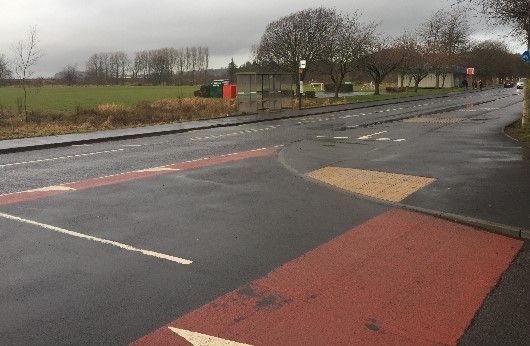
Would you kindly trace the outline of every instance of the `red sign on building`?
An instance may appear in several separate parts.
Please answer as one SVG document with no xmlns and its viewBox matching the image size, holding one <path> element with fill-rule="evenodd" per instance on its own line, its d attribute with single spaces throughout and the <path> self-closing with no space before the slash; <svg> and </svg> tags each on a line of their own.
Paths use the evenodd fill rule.
<svg viewBox="0 0 530 346">
<path fill-rule="evenodd" d="M 467 75 L 474 75 L 475 73 L 475 69 L 473 68 L 467 68 Z"/>
</svg>

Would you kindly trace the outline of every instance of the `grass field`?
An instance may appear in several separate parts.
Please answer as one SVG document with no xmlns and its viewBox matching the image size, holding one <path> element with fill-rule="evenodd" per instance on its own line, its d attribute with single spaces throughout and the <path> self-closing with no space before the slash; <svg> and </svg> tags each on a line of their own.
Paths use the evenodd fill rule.
<svg viewBox="0 0 530 346">
<path fill-rule="evenodd" d="M 73 112 L 78 108 L 91 109 L 101 104 L 114 103 L 127 106 L 133 106 L 143 101 L 148 101 L 150 102 L 162 99 L 192 97 L 194 91 L 200 88 L 197 86 L 44 86 L 29 89 L 28 104 L 30 110 L 42 112 L 56 111 L 57 112 Z M 16 112 L 20 106 L 23 95 L 22 89 L 18 87 L 0 87 L 0 107 L 10 112 Z"/>
</svg>

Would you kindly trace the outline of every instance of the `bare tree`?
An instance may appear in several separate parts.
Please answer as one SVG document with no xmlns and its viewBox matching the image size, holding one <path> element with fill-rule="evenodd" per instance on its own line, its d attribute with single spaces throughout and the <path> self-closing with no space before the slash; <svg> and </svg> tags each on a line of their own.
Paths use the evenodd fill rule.
<svg viewBox="0 0 530 346">
<path fill-rule="evenodd" d="M 28 94 L 28 84 L 27 80 L 34 74 L 33 68 L 41 56 L 41 53 L 38 48 L 38 36 L 36 27 L 32 27 L 29 32 L 27 38 L 18 42 L 15 47 L 15 73 L 20 82 L 20 84 L 24 92 L 23 105 L 26 121 L 28 121 L 27 98 Z"/>
<path fill-rule="evenodd" d="M 80 79 L 80 73 L 77 68 L 77 65 L 67 65 L 60 74 L 60 75 L 62 82 L 70 86 L 70 85 L 74 85 L 78 83 Z"/>
<path fill-rule="evenodd" d="M 474 66 L 483 80 L 491 82 L 499 82 L 507 78 L 513 79 L 520 76 L 528 76 L 528 70 L 526 65 L 520 58 L 518 54 L 511 54 L 506 43 L 498 41 L 484 41 L 473 45 L 466 57 L 466 63 L 470 66 Z"/>
<path fill-rule="evenodd" d="M 440 81 L 443 87 L 447 73 L 450 73 L 454 65 L 456 65 L 458 57 L 461 53 L 466 51 L 469 45 L 469 34 L 470 30 L 467 18 L 460 9 L 453 9 L 452 11 L 442 10 L 437 11 L 418 28 L 419 43 L 426 48 L 424 53 L 436 78 L 436 88 L 440 87 Z"/>
<path fill-rule="evenodd" d="M 293 77 L 298 75 L 299 64 L 300 60 L 305 60 L 307 64 L 304 73 L 308 70 L 314 69 L 316 64 L 319 59 L 324 45 L 331 36 L 331 29 L 336 12 L 335 10 L 324 8 L 318 8 L 308 9 L 296 12 L 272 22 L 268 25 L 256 49 L 255 61 L 262 66 L 270 66 L 282 69 L 292 73 Z"/>
<path fill-rule="evenodd" d="M 359 61 L 368 51 L 370 46 L 374 40 L 374 35 L 375 25 L 372 24 L 364 25 L 359 20 L 360 15 L 357 13 L 350 15 L 342 15 L 334 10 L 333 18 L 330 30 L 331 35 L 328 40 L 324 43 L 320 55 L 320 59 L 319 63 L 326 74 L 328 74 L 334 85 L 335 97 L 338 99 L 340 88 L 347 74 L 352 72 L 359 67 Z"/>
<path fill-rule="evenodd" d="M 480 6 L 480 12 L 486 15 L 490 19 L 499 24 L 503 25 L 507 25 L 512 28 L 512 35 L 525 40 L 530 51 L 530 0 L 457 0 L 457 4 L 466 3 Z"/>
<path fill-rule="evenodd" d="M 394 41 L 387 37 L 380 35 L 370 47 L 370 52 L 363 59 L 363 65 L 365 70 L 371 77 L 375 85 L 375 95 L 380 95 L 380 85 L 390 73 L 396 70 L 402 63 L 405 57 L 405 53 Z"/>
<path fill-rule="evenodd" d="M 6 57 L 2 54 L 0 54 L 0 86 L 4 84 L 8 80 L 12 78 L 12 71 L 10 70 L 8 61 Z"/>
<path fill-rule="evenodd" d="M 417 43 L 417 39 L 413 34 L 406 30 L 397 40 L 397 44 L 398 48 L 402 50 L 404 54 L 404 58 L 401 64 L 397 69 L 397 72 L 400 78 L 400 87 L 403 88 L 405 87 L 405 81 L 406 77 L 409 77 L 409 82 L 408 80 L 407 87 L 408 87 L 412 81 L 411 72 L 412 68 L 414 68 L 415 61 L 412 58 L 415 47 Z"/>
<path fill-rule="evenodd" d="M 183 83 L 183 79 L 186 63 L 185 50 L 182 48 L 178 49 L 177 48 L 176 57 L 176 64 L 179 76 L 178 79 L 179 86 Z"/>
<path fill-rule="evenodd" d="M 203 47 L 203 51 L 204 67 L 204 77 L 206 80 L 206 76 L 208 72 L 209 64 L 209 60 L 210 56 L 209 49 L 208 47 Z"/>
<path fill-rule="evenodd" d="M 415 92 L 418 92 L 419 86 L 422 80 L 426 78 L 431 72 L 432 68 L 427 58 L 426 57 L 427 49 L 424 45 L 423 47 L 416 39 L 412 44 L 407 54 L 404 59 L 409 61 L 409 72 L 411 76 L 414 81 Z"/>
</svg>

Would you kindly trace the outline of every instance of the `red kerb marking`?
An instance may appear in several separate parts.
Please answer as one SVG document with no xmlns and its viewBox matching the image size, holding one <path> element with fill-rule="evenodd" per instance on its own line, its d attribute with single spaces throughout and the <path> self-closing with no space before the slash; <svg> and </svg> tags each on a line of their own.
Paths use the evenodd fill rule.
<svg viewBox="0 0 530 346">
<path fill-rule="evenodd" d="M 284 345 L 419 344 L 456 344 L 470 323 L 474 315 L 522 246 L 522 242 L 425 215 L 396 209 L 370 220 L 244 287 L 227 294 L 171 323 L 170 326 L 238 342 L 256 345 Z M 184 345 L 188 343 L 165 326 L 137 341 L 135 345 Z"/>
<path fill-rule="evenodd" d="M 78 182 L 73 183 L 65 184 L 65 186 L 72 188 L 76 190 L 80 190 L 92 188 L 102 186 L 116 184 L 136 180 L 149 177 L 172 173 L 171 171 L 160 171 L 156 172 L 152 171 L 142 172 L 131 172 L 112 176 L 90 179 Z"/>
<path fill-rule="evenodd" d="M 34 200 L 42 198 L 56 195 L 64 193 L 64 191 L 24 191 L 24 192 L 8 194 L 0 196 L 0 205 L 3 205 L 19 203 L 27 201 Z"/>
<path fill-rule="evenodd" d="M 237 161 L 254 158 L 269 156 L 273 155 L 278 150 L 265 148 L 255 150 L 202 159 L 165 166 L 166 168 L 177 169 L 181 171 L 195 169 Z M 176 171 L 168 170 L 154 170 L 150 171 L 142 170 L 115 175 L 113 176 L 94 178 L 78 182 L 63 184 L 62 186 L 68 187 L 74 190 L 80 190 L 121 183 L 135 180 L 150 177 L 174 173 Z M 39 199 L 45 197 L 58 195 L 69 191 L 27 191 L 3 195 L 0 196 L 0 205 L 12 204 L 26 201 Z"/>
</svg>

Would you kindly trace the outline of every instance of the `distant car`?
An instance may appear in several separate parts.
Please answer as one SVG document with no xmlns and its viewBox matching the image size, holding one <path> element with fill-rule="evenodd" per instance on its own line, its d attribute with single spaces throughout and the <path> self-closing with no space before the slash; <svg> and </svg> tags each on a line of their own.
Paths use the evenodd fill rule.
<svg viewBox="0 0 530 346">
<path fill-rule="evenodd" d="M 505 81 L 504 84 L 504 88 L 513 88 L 515 85 L 516 84 L 512 81 Z"/>
<path fill-rule="evenodd" d="M 516 87 L 518 89 L 524 89 L 526 81 L 526 78 L 522 78 L 524 79 L 521 79 L 517 82 Z"/>
</svg>

